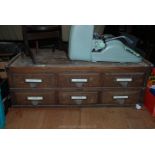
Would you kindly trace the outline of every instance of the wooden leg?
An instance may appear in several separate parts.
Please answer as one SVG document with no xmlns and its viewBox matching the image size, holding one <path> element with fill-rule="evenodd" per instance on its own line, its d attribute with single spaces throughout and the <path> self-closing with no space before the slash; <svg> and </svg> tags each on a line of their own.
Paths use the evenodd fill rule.
<svg viewBox="0 0 155 155">
<path fill-rule="evenodd" d="M 33 52 L 34 51 L 30 51 L 30 56 L 32 60 L 33 63 L 36 64 L 36 61 L 35 56 Z"/>
<path fill-rule="evenodd" d="M 52 52 L 55 52 L 55 44 L 52 48 Z"/>
<path fill-rule="evenodd" d="M 29 44 L 27 40 L 24 40 L 25 49 L 25 53 L 26 55 L 30 55 L 30 49 Z"/>
<path fill-rule="evenodd" d="M 37 40 L 36 43 L 36 55 L 39 51 L 39 44 Z"/>
</svg>

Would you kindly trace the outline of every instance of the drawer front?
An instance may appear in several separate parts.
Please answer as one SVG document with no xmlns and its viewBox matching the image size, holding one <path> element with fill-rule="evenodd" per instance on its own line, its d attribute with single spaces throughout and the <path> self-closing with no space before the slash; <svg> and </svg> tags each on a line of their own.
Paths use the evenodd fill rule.
<svg viewBox="0 0 155 155">
<path fill-rule="evenodd" d="M 144 86 L 145 74 L 143 73 L 105 73 L 103 76 L 102 80 L 103 79 L 102 83 L 103 81 L 103 86 L 106 87 L 140 87 Z"/>
<path fill-rule="evenodd" d="M 17 105 L 33 105 L 31 106 L 46 105 L 55 104 L 55 94 L 54 92 L 46 93 L 36 93 L 32 92 L 26 93 L 21 92 L 23 93 L 13 93 L 13 99 L 15 99 Z"/>
<path fill-rule="evenodd" d="M 92 104 L 96 104 L 98 100 L 98 93 L 96 92 L 60 92 L 59 95 L 59 100 L 60 104 L 68 105 L 67 104 L 77 105 Z"/>
<path fill-rule="evenodd" d="M 84 74 L 77 73 L 73 73 L 73 74 L 68 73 L 66 74 L 59 74 L 59 86 L 62 87 L 78 87 L 76 88 L 85 87 L 98 87 L 100 84 L 100 77 L 98 73 L 87 73 L 89 74 L 85 73 L 86 74 L 82 73 Z"/>
<path fill-rule="evenodd" d="M 112 90 L 106 90 L 102 92 L 101 98 L 101 102 L 104 104 L 116 104 L 120 105 L 131 104 L 137 104 L 135 103 L 139 102 L 140 96 L 142 91 L 140 90 L 114 90 L 110 89 Z"/>
<path fill-rule="evenodd" d="M 55 86 L 55 79 L 54 75 L 38 74 L 15 74 L 13 77 L 13 83 L 15 88 L 49 88 L 53 86 Z"/>
</svg>

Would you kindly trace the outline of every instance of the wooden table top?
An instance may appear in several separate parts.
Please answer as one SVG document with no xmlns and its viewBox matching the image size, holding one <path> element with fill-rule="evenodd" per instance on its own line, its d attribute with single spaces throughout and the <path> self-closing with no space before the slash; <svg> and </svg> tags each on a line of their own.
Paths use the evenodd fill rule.
<svg viewBox="0 0 155 155">
<path fill-rule="evenodd" d="M 41 51 L 40 49 L 36 56 L 37 64 L 33 64 L 31 58 L 24 55 L 20 54 L 19 55 L 11 64 L 11 66 L 34 66 L 38 67 L 43 66 L 62 66 L 97 66 L 111 67 L 115 66 L 122 67 L 150 67 L 152 64 L 148 61 L 144 59 L 142 62 L 138 63 L 123 63 L 105 62 L 95 62 L 79 61 L 75 61 L 69 60 L 68 56 L 67 58 L 67 53 L 66 53 L 63 51 L 56 50 L 55 52 L 52 52 L 52 50 L 46 49 L 42 49 Z"/>
</svg>

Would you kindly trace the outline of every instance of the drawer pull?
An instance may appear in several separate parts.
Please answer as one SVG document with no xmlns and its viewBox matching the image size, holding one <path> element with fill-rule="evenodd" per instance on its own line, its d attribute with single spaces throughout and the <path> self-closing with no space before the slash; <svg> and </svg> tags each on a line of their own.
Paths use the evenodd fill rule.
<svg viewBox="0 0 155 155">
<path fill-rule="evenodd" d="M 127 99 L 129 97 L 127 96 L 113 96 L 113 99 Z"/>
<path fill-rule="evenodd" d="M 44 99 L 43 98 L 42 96 L 29 96 L 28 95 L 27 100 L 35 101 L 39 101 Z"/>
<path fill-rule="evenodd" d="M 71 96 L 71 99 L 74 100 L 86 100 L 87 98 L 87 96 Z"/>
<path fill-rule="evenodd" d="M 84 83 L 88 82 L 88 79 L 71 79 L 71 82 L 75 83 L 80 82 Z"/>
<path fill-rule="evenodd" d="M 25 82 L 28 83 L 41 83 L 42 81 L 42 79 L 25 79 Z"/>
<path fill-rule="evenodd" d="M 117 78 L 116 81 L 119 82 L 130 82 L 134 79 L 130 78 Z"/>
</svg>

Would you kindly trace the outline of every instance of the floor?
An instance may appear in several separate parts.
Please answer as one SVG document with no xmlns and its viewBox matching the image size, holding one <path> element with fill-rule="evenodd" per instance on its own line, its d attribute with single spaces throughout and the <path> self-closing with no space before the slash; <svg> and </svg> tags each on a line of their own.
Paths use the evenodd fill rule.
<svg viewBox="0 0 155 155">
<path fill-rule="evenodd" d="M 53 108 L 55 109 L 39 108 L 12 108 L 7 115 L 7 121 L 6 128 L 15 128 L 20 129 L 35 128 L 64 128 L 77 129 L 82 128 L 93 129 L 97 128 L 98 129 L 110 128 L 119 129 L 117 128 L 126 129 L 151 128 L 155 128 L 155 118 L 153 118 L 145 109 L 139 110 L 134 109 L 136 108 L 96 108 L 66 109 L 59 109 Z"/>
</svg>

